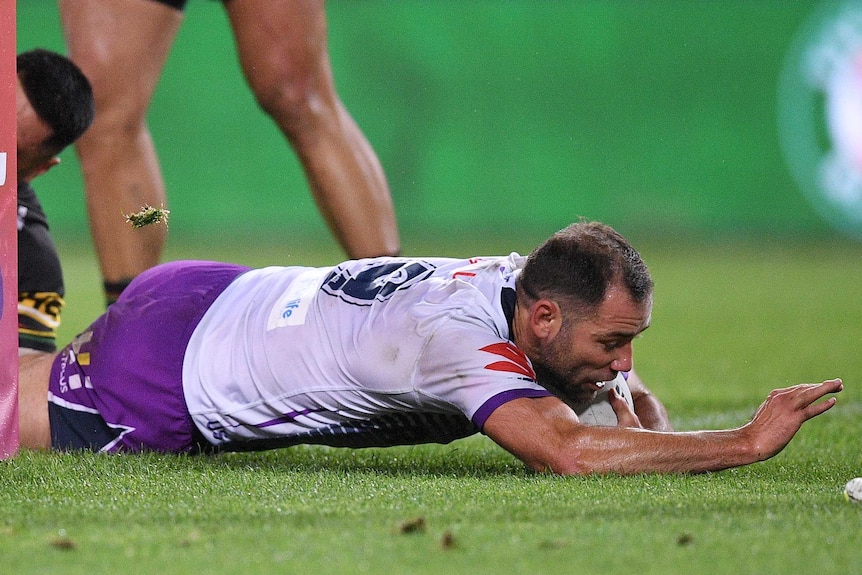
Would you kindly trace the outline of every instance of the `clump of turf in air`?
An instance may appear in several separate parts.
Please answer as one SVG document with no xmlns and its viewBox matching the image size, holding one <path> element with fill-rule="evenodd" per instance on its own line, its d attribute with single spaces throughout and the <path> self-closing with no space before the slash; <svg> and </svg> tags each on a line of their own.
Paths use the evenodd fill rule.
<svg viewBox="0 0 862 575">
<path fill-rule="evenodd" d="M 126 222 L 131 223 L 134 228 L 140 228 L 151 224 L 164 223 L 167 228 L 170 211 L 163 208 L 156 208 L 145 204 L 139 212 L 128 214 L 123 214 L 126 218 Z"/>
</svg>

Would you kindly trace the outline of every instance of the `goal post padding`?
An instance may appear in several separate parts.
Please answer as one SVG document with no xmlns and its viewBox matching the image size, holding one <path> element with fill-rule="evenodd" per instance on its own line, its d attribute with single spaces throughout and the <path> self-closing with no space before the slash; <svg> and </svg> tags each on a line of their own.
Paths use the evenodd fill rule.
<svg viewBox="0 0 862 575">
<path fill-rule="evenodd" d="M 16 0 L 0 0 L 0 104 L 0 188 L 0 358 L 0 460 L 14 456 L 18 449 L 18 408 L 17 295 L 17 225 L 16 112 Z"/>
</svg>

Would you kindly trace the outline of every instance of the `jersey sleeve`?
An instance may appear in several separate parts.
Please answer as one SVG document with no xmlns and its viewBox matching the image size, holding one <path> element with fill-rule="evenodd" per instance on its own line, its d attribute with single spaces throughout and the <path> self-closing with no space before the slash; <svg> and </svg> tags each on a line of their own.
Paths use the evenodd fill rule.
<svg viewBox="0 0 862 575">
<path fill-rule="evenodd" d="M 455 406 L 481 430 L 493 410 L 514 399 L 544 397 L 552 394 L 537 383 L 535 373 L 528 357 L 511 342 L 498 336 L 481 321 L 469 318 L 457 318 L 451 320 L 431 338 L 419 363 L 421 386 L 418 392 Z"/>
</svg>

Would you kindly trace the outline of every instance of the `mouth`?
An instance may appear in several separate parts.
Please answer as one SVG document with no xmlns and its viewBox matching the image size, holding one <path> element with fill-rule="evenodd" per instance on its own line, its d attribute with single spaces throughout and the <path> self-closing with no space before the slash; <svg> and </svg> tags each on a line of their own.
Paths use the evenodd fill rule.
<svg viewBox="0 0 862 575">
<path fill-rule="evenodd" d="M 609 374 L 609 377 L 601 381 L 596 383 L 599 389 L 606 387 L 610 383 L 619 375 L 619 371 L 611 370 Z"/>
<path fill-rule="evenodd" d="M 600 381 L 585 384 L 585 388 L 592 390 L 596 392 L 600 392 L 604 391 L 607 387 L 616 377 L 616 372 L 610 378 Z"/>
</svg>

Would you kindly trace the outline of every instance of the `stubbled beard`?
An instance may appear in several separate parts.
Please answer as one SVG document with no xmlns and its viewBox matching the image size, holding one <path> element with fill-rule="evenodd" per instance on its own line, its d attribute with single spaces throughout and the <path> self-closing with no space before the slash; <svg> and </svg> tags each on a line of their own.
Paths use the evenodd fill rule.
<svg viewBox="0 0 862 575">
<path fill-rule="evenodd" d="M 574 387 L 556 373 L 545 366 L 534 363 L 533 367 L 536 374 L 538 383 L 557 397 L 569 405 L 580 405 L 592 402 L 595 399 L 597 392 L 591 389 L 586 389 Z"/>
</svg>

